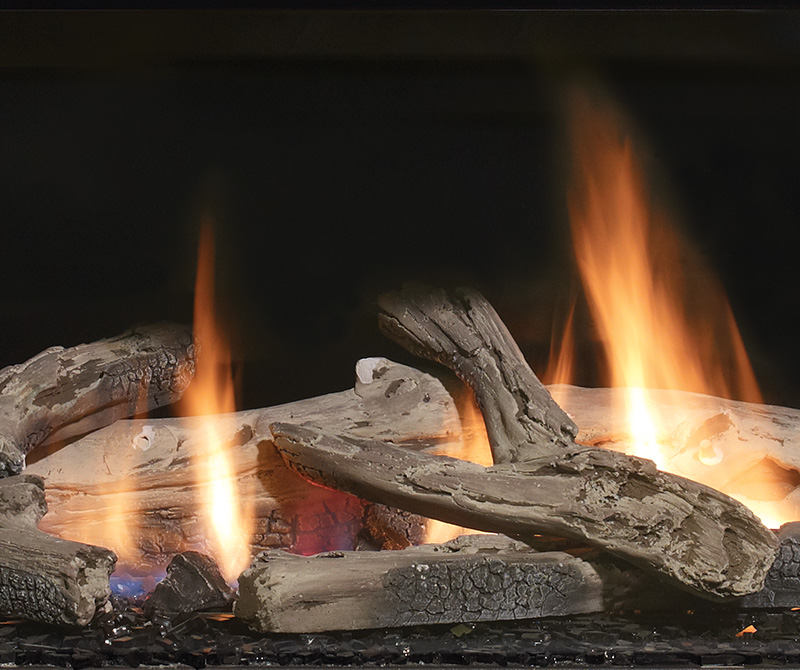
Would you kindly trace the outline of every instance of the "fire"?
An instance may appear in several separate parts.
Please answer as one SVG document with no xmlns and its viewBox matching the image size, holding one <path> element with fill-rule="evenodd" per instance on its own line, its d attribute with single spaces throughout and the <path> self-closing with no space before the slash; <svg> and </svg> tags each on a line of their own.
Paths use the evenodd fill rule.
<svg viewBox="0 0 800 670">
<path fill-rule="evenodd" d="M 39 524 L 41 530 L 65 539 L 110 548 L 117 556 L 114 578 L 131 571 L 136 571 L 140 561 L 141 552 L 139 544 L 139 525 L 137 521 L 139 512 L 134 502 L 132 494 L 137 488 L 136 477 L 116 475 L 130 471 L 128 465 L 134 458 L 132 451 L 125 451 L 120 462 L 103 462 L 110 479 L 97 485 L 98 497 L 89 495 L 76 499 L 76 506 L 91 505 L 92 512 L 90 520 L 73 520 L 61 526 L 53 524 L 55 517 L 45 515 Z M 142 379 L 139 386 L 133 414 L 137 418 L 145 418 L 147 413 L 148 380 Z M 130 444 L 136 445 L 136 428 L 130 427 Z M 90 497 L 92 502 L 83 502 Z"/>
<path fill-rule="evenodd" d="M 460 440 L 454 449 L 441 449 L 438 453 L 462 460 L 470 461 L 487 467 L 493 465 L 493 460 L 484 421 L 474 397 L 470 394 L 462 398 L 460 415 L 462 428 Z M 426 538 L 427 543 L 442 543 L 462 535 L 478 533 L 482 531 L 457 526 L 433 519 L 427 521 Z"/>
<path fill-rule="evenodd" d="M 664 435 L 657 413 L 650 403 L 645 389 L 682 390 L 755 402 L 763 402 L 733 314 L 720 287 L 698 263 L 691 264 L 692 252 L 664 213 L 652 206 L 642 167 L 620 112 L 606 99 L 582 90 L 572 92 L 569 102 L 569 127 L 573 167 L 567 199 L 575 254 L 587 300 L 605 350 L 610 373 L 609 386 L 624 388 L 630 442 L 628 453 L 654 460 L 658 468 L 703 481 L 703 472 L 723 467 L 726 454 L 712 448 L 708 440 L 698 448 L 698 472 L 679 472 L 672 460 L 675 448 Z M 745 501 L 765 522 L 776 528 L 784 517 L 765 491 Z M 572 367 L 571 346 L 561 347 L 566 360 L 558 363 L 560 370 Z M 703 297 L 697 315 L 690 308 L 691 298 Z M 720 476 L 709 474 L 709 485 L 719 484 Z M 564 377 L 547 381 L 568 382 Z"/>
<path fill-rule="evenodd" d="M 575 309 L 575 301 L 570 307 L 559 344 L 555 345 L 558 339 L 554 326 L 547 368 L 541 380 L 546 384 L 568 384 L 573 380 L 574 352 L 574 340 L 573 329 Z"/>
<path fill-rule="evenodd" d="M 197 481 L 203 498 L 198 503 L 201 508 L 212 553 L 226 579 L 233 581 L 250 563 L 250 543 L 252 519 L 237 485 L 237 477 L 233 455 L 222 439 L 212 415 L 236 411 L 229 346 L 216 324 L 214 290 L 214 243 L 211 225 L 206 221 L 201 230 L 194 307 L 194 334 L 197 345 L 196 376 L 182 400 L 190 415 L 201 417 L 204 444 L 196 452 L 193 465 L 197 470 Z"/>
</svg>

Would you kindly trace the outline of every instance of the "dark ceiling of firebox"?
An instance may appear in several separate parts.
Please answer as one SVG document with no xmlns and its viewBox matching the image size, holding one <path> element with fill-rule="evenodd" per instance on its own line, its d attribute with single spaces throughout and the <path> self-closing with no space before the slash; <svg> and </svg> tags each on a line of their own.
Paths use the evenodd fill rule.
<svg viewBox="0 0 800 670">
<path fill-rule="evenodd" d="M 275 403 L 349 387 L 357 357 L 380 354 L 411 360 L 376 332 L 374 297 L 408 279 L 471 284 L 488 294 L 537 370 L 545 363 L 553 318 L 563 313 L 577 282 L 568 243 L 558 90 L 576 76 L 601 81 L 637 121 L 692 239 L 722 278 L 769 401 L 800 406 L 800 360 L 792 325 L 800 303 L 794 271 L 800 239 L 800 78 L 800 14 L 784 12 L 305 12 L 0 13 L 0 201 L 2 208 L 0 311 L 0 366 L 16 363 L 53 344 L 69 345 L 114 334 L 140 321 L 190 320 L 198 221 L 207 214 L 217 222 L 219 288 L 243 368 L 246 405 Z M 578 382 L 597 384 L 596 371 L 586 369 Z M 584 346 L 597 346 L 591 328 Z"/>
</svg>

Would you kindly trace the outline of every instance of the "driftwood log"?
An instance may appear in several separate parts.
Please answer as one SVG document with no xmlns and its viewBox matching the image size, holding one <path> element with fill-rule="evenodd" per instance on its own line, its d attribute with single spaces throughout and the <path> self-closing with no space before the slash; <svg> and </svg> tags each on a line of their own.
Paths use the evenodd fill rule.
<svg viewBox="0 0 800 670">
<path fill-rule="evenodd" d="M 658 440 L 664 469 L 715 488 L 745 503 L 758 514 L 769 527 L 778 529 L 784 521 L 800 518 L 800 410 L 731 400 L 691 392 L 663 390 L 642 390 L 642 395 L 659 428 Z M 626 390 L 614 388 L 584 388 L 566 385 L 556 385 L 547 388 L 559 404 L 581 428 L 577 439 L 580 443 L 625 452 L 631 441 L 626 406 Z"/>
<path fill-rule="evenodd" d="M 69 348 L 51 347 L 24 363 L 0 369 L 0 476 L 19 473 L 25 465 L 25 456 L 36 446 L 50 440 L 66 439 L 109 424 L 118 419 L 174 402 L 183 392 L 194 374 L 194 351 L 190 329 L 178 326 L 161 324 L 137 329 L 117 337 Z"/>
<path fill-rule="evenodd" d="M 454 402 L 440 382 L 432 376 L 379 357 L 358 361 L 354 389 L 269 408 L 243 411 L 217 417 L 218 432 L 232 456 L 241 495 L 251 503 L 256 521 L 252 550 L 281 547 L 304 553 L 352 547 L 365 525 L 376 533 L 385 532 L 388 538 L 375 537 L 380 547 L 388 542 L 402 543 L 402 533 L 421 540 L 420 519 L 402 518 L 395 527 L 384 519 L 393 515 L 385 510 L 367 513 L 364 502 L 352 496 L 314 486 L 286 468 L 273 446 L 269 425 L 275 421 L 313 422 L 339 433 L 370 438 L 410 450 L 437 443 L 444 448 L 459 440 L 460 424 Z M 47 480 L 46 496 L 51 510 L 40 527 L 58 536 L 106 544 L 121 553 L 120 563 L 133 573 L 165 567 L 172 555 L 187 549 L 211 553 L 198 512 L 198 468 L 192 458 L 205 448 L 202 419 L 164 419 L 121 421 L 87 436 L 27 468 Z M 135 535 L 127 541 L 114 538 L 113 532 L 128 525 Z M 97 475 L 91 483 L 85 480 L 87 466 Z"/>
<path fill-rule="evenodd" d="M 0 479 L 0 615 L 17 616 L 54 624 L 86 625 L 97 611 L 105 607 L 110 596 L 109 577 L 115 566 L 116 558 L 113 553 L 105 549 L 53 537 L 37 529 L 36 524 L 47 511 L 41 478 L 25 474 Z"/>
<path fill-rule="evenodd" d="M 399 551 L 363 552 L 333 552 L 307 557 L 292 555 L 282 551 L 264 551 L 239 578 L 240 591 L 234 613 L 261 632 L 308 633 L 334 630 L 461 622 L 509 620 L 597 611 L 603 607 L 602 584 L 589 563 L 560 552 L 539 553 L 520 543 L 498 536 L 471 535 L 440 545 L 424 545 Z"/>
<path fill-rule="evenodd" d="M 482 412 L 497 465 L 486 468 L 441 457 L 419 454 L 345 437 L 311 427 L 273 426 L 276 444 L 288 465 L 311 480 L 373 500 L 480 530 L 505 532 L 535 545 L 537 534 L 561 536 L 606 550 L 685 589 L 716 600 L 758 592 L 777 551 L 777 539 L 745 506 L 708 487 L 656 470 L 652 462 L 601 449 L 588 448 L 574 443 L 575 425 L 555 403 L 532 372 L 498 315 L 484 298 L 471 290 L 453 293 L 416 289 L 381 297 L 381 326 L 389 335 L 415 353 L 448 365 L 472 387 Z"/>
</svg>

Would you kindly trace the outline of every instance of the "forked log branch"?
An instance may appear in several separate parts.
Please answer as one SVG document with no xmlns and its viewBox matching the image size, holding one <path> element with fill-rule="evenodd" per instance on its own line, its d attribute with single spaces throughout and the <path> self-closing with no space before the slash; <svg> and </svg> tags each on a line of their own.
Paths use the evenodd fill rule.
<svg viewBox="0 0 800 670">
<path fill-rule="evenodd" d="M 239 579 L 240 591 L 235 607 L 235 614 L 260 632 L 311 633 L 324 631 L 444 623 L 509 620 L 597 611 L 603 609 L 602 584 L 589 563 L 560 552 L 538 553 L 523 544 L 500 537 L 464 536 L 444 545 L 425 545 L 397 551 L 333 552 L 307 557 L 274 550 L 260 554 Z"/>
<path fill-rule="evenodd" d="M 487 468 L 446 458 L 408 452 L 335 434 L 309 426 L 273 425 L 276 444 L 288 465 L 313 481 L 345 490 L 370 500 L 399 507 L 454 524 L 513 535 L 535 545 L 537 534 L 560 536 L 606 550 L 685 589 L 715 600 L 758 592 L 778 549 L 777 539 L 745 506 L 709 487 L 657 470 L 651 461 L 575 444 L 576 429 L 534 375 L 499 317 L 482 295 L 464 290 L 452 294 L 430 289 L 412 289 L 380 298 L 381 326 L 389 335 L 415 353 L 448 365 L 471 386 L 484 414 L 497 465 Z"/>
<path fill-rule="evenodd" d="M 475 292 L 463 291 L 452 296 L 442 291 L 420 286 L 403 292 L 385 294 L 379 298 L 379 325 L 388 336 L 418 356 L 438 362 L 450 368 L 472 389 L 484 419 L 495 464 L 540 458 L 549 453 L 557 454 L 573 446 L 577 428 L 567 414 L 558 406 L 527 364 L 514 339 L 488 301 Z"/>
<path fill-rule="evenodd" d="M 356 539 L 366 519 L 379 545 L 401 540 L 404 533 L 420 537 L 419 519 L 393 519 L 391 509 L 368 514 L 363 502 L 349 495 L 315 486 L 288 470 L 273 446 L 269 425 L 275 421 L 314 422 L 338 433 L 371 438 L 413 450 L 432 444 L 448 445 L 459 440 L 460 424 L 454 401 L 438 379 L 411 368 L 378 357 L 358 361 L 354 389 L 277 406 L 211 417 L 231 459 L 242 498 L 252 505 L 256 525 L 252 542 L 254 551 L 280 547 L 310 553 L 340 546 L 344 538 Z M 165 566 L 173 554 L 189 549 L 209 553 L 198 502 L 203 497 L 200 456 L 206 450 L 206 419 L 196 417 L 121 421 L 84 437 L 28 467 L 28 471 L 46 479 L 50 511 L 40 527 L 56 535 L 70 537 L 76 526 L 82 529 L 79 539 L 102 544 L 110 528 L 136 528 L 127 561 L 144 571 Z M 96 475 L 90 483 L 85 480 L 87 467 Z M 376 537 L 383 529 L 388 537 Z"/>
<path fill-rule="evenodd" d="M 36 524 L 47 511 L 41 478 L 25 474 L 0 479 L 0 614 L 21 617 L 53 624 L 86 625 L 98 611 L 106 605 L 110 596 L 109 578 L 114 569 L 116 556 L 106 549 L 56 538 L 37 529 Z"/>
<path fill-rule="evenodd" d="M 655 470 L 653 462 L 600 449 L 573 450 L 556 460 L 549 456 L 520 463 L 507 463 L 488 468 L 452 458 L 418 453 L 376 442 L 334 435 L 308 425 L 272 424 L 276 446 L 290 467 L 313 482 L 460 526 L 507 534 L 537 547 L 537 534 L 563 537 L 602 548 L 672 582 L 706 597 L 723 598 L 748 594 L 760 589 L 777 549 L 777 540 L 747 509 L 711 488 Z"/>
<path fill-rule="evenodd" d="M 190 330 L 179 326 L 161 324 L 136 329 L 117 337 L 69 348 L 51 347 L 24 363 L 0 369 L 0 476 L 18 473 L 23 469 L 26 455 L 36 446 L 48 440 L 63 439 L 105 426 L 118 419 L 174 402 L 180 397 L 194 374 L 194 349 Z"/>
</svg>

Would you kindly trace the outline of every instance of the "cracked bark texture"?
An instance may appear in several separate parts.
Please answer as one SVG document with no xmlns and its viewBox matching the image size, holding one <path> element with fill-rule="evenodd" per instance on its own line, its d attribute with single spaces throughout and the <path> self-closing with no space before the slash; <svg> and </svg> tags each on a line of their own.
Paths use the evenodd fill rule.
<svg viewBox="0 0 800 670">
<path fill-rule="evenodd" d="M 561 552 L 538 553 L 523 544 L 501 537 L 466 536 L 442 545 L 425 545 L 398 551 L 360 552 L 331 552 L 309 557 L 296 556 L 279 551 L 263 552 L 240 578 L 240 595 L 235 607 L 235 614 L 260 632 L 314 632 L 394 626 L 522 619 L 602 610 L 601 584 L 591 565 Z"/>
<path fill-rule="evenodd" d="M 412 450 L 431 443 L 446 445 L 459 440 L 460 424 L 455 404 L 439 379 L 383 358 L 367 358 L 356 363 L 355 388 L 278 406 L 242 411 L 214 418 L 218 435 L 231 458 L 241 492 L 252 503 L 256 520 L 252 543 L 254 552 L 269 548 L 288 548 L 306 554 L 341 547 L 343 542 L 352 542 L 362 529 L 363 502 L 349 495 L 312 485 L 288 470 L 274 447 L 269 426 L 274 421 L 314 422 L 338 432 L 385 441 Z M 108 527 L 103 523 L 104 514 L 120 515 L 120 509 L 137 526 L 139 541 L 126 569 L 131 572 L 163 569 L 173 555 L 187 549 L 212 553 L 198 510 L 198 466 L 194 457 L 205 449 L 205 419 L 196 417 L 120 421 L 84 437 L 30 465 L 26 471 L 43 477 L 47 482 L 46 495 L 51 512 L 42 520 L 41 529 L 66 538 L 76 521 L 84 531 L 82 538 L 101 544 Z M 373 530 L 380 535 L 380 525 L 391 523 L 391 514 L 377 515 L 371 516 Z M 388 527 L 385 533 L 401 541 L 399 530 Z M 95 472 L 92 483 L 85 481 L 87 467 Z"/>
<path fill-rule="evenodd" d="M 0 615 L 20 617 L 52 624 L 86 625 L 98 610 L 105 606 L 110 596 L 109 577 L 115 566 L 117 556 L 105 549 L 53 537 L 37 529 L 36 524 L 47 511 L 41 478 L 25 474 L 0 479 Z"/>
<path fill-rule="evenodd" d="M 714 600 L 740 596 L 759 591 L 777 550 L 777 540 L 748 509 L 709 487 L 657 471 L 652 462 L 599 449 L 582 449 L 522 463 L 506 463 L 487 468 L 453 458 L 417 453 L 377 442 L 333 435 L 308 425 L 272 424 L 275 444 L 287 465 L 311 481 L 351 493 L 365 499 L 397 507 L 460 526 L 510 535 L 536 546 L 538 534 L 567 538 L 604 549 L 678 586 Z"/>
<path fill-rule="evenodd" d="M 0 369 L 0 477 L 18 473 L 24 468 L 26 455 L 36 446 L 50 440 L 58 440 L 82 434 L 109 424 L 118 419 L 174 402 L 181 396 L 194 375 L 194 348 L 190 329 L 181 326 L 160 324 L 135 329 L 117 337 L 69 348 L 55 347 L 46 350 L 24 363 Z"/>
<path fill-rule="evenodd" d="M 523 477 L 531 483 L 522 485 L 529 499 L 498 481 L 494 492 L 481 485 L 477 472 L 470 475 L 478 490 L 467 495 L 470 511 L 480 502 L 527 509 L 532 532 L 561 535 L 605 549 L 680 586 L 710 598 L 731 598 L 759 591 L 778 548 L 776 537 L 743 504 L 711 488 L 656 470 L 652 462 L 609 451 L 588 448 L 575 443 L 576 428 L 532 372 L 503 322 L 483 296 L 465 288 L 450 292 L 417 285 L 379 298 L 379 324 L 387 335 L 416 354 L 446 364 L 471 387 L 483 412 L 496 465 L 485 472 L 493 481 L 496 475 Z M 448 478 L 444 465 L 408 465 L 410 472 L 400 487 L 415 482 L 405 488 L 402 504 L 395 493 L 388 497 L 408 510 L 411 493 L 428 494 L 431 485 L 449 501 L 462 500 L 456 482 L 436 483 L 436 467 Z"/>
<path fill-rule="evenodd" d="M 800 606 L 800 522 L 792 522 L 783 525 L 776 533 L 781 543 L 778 555 L 767 576 L 764 587 L 760 592 L 743 598 L 741 602 L 741 607 L 752 608 L 795 607 Z"/>
</svg>

